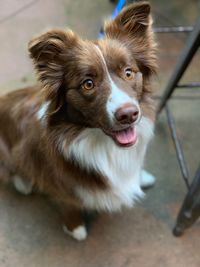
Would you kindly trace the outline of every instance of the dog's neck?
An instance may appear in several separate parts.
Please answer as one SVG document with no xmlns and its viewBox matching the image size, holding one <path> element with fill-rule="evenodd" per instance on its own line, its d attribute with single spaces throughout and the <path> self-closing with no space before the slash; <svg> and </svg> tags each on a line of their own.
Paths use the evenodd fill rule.
<svg viewBox="0 0 200 267">
<path fill-rule="evenodd" d="M 84 128 L 80 133 L 71 143 L 67 149 L 64 141 L 60 142 L 60 148 L 66 160 L 74 159 L 80 167 L 89 170 L 87 171 L 94 170 L 100 173 L 112 182 L 114 178 L 114 181 L 117 177 L 121 178 L 126 177 L 133 176 L 137 169 L 140 169 L 143 163 L 144 156 L 146 149 L 147 145 L 153 134 L 153 125 L 151 121 L 147 118 L 143 117 L 140 122 L 136 127 L 138 135 L 138 142 L 132 147 L 126 148 L 122 148 L 116 145 L 112 139 L 108 136 L 100 129 Z"/>
</svg>

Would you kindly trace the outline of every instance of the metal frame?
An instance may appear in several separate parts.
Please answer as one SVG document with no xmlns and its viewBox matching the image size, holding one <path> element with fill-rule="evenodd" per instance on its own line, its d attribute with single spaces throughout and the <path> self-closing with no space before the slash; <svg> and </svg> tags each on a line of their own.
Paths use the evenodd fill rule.
<svg viewBox="0 0 200 267">
<path fill-rule="evenodd" d="M 180 142 L 177 136 L 176 130 L 175 121 L 169 108 L 167 102 L 176 88 L 200 87 L 200 83 L 178 84 L 180 80 L 191 61 L 193 57 L 197 51 L 200 45 L 200 16 L 196 24 L 193 29 L 187 41 L 184 49 L 176 65 L 172 75 L 168 83 L 162 98 L 159 104 L 157 112 L 158 115 L 165 108 L 169 126 L 175 147 L 178 160 L 182 175 L 186 185 L 188 192 L 183 203 L 178 215 L 175 227 L 174 228 L 173 233 L 175 236 L 179 236 L 183 234 L 184 230 L 190 227 L 197 219 L 200 215 L 200 165 L 198 168 L 195 176 L 191 185 L 189 183 L 189 174 Z M 169 32 L 168 30 L 164 32 Z"/>
<path fill-rule="evenodd" d="M 189 32 L 193 31 L 193 27 L 191 26 L 178 26 L 170 27 L 166 27 L 162 26 L 164 27 L 158 27 L 154 28 L 154 32 L 159 33 L 170 33 L 185 32 Z"/>
<path fill-rule="evenodd" d="M 200 44 L 200 18 L 199 18 L 195 26 L 188 39 L 184 50 L 178 61 L 172 76 L 170 80 L 169 81 L 162 99 L 159 105 L 158 109 L 158 113 L 160 113 L 166 104 L 166 103 L 171 96 L 176 87 L 181 87 L 178 83 L 192 59 L 198 48 Z"/>
</svg>

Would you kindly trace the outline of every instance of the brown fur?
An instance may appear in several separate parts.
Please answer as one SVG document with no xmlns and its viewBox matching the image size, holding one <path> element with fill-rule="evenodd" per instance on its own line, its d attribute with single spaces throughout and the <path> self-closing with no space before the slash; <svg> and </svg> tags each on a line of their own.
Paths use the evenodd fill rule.
<svg viewBox="0 0 200 267">
<path fill-rule="evenodd" d="M 76 207 L 75 214 L 77 214 L 77 208 L 83 209 L 82 202 L 74 195 L 74 189 L 77 184 L 94 191 L 109 190 L 105 177 L 95 171 L 88 172 L 75 163 L 72 159 L 68 161 L 64 158 L 58 147 L 61 136 L 64 141 L 64 146 L 67 150 L 69 145 L 84 127 L 99 127 L 105 130 L 110 130 L 111 126 L 105 112 L 105 103 L 109 95 L 110 91 L 103 67 L 102 60 L 96 51 L 94 44 L 98 45 L 101 50 L 113 79 L 125 92 L 138 98 L 143 113 L 152 120 L 154 120 L 154 112 L 151 99 L 150 76 L 156 71 L 155 48 L 151 26 L 150 8 L 149 4 L 144 2 L 131 5 L 123 10 L 115 20 L 106 24 L 105 29 L 105 39 L 94 42 L 90 41 L 84 41 L 70 31 L 52 30 L 32 40 L 29 44 L 30 55 L 34 62 L 40 84 L 36 87 L 22 89 L 0 97 L 0 156 L 2 173 L 4 177 L 6 171 L 11 176 L 16 173 L 25 179 L 29 180 L 37 191 L 47 194 L 60 206 L 66 223 L 72 229 L 81 223 L 79 215 L 74 215 L 74 221 L 69 222 L 66 215 L 66 207 L 70 205 Z M 44 101 L 51 101 L 45 119 L 45 126 L 41 124 L 35 116 Z M 123 79 L 123 70 L 126 65 L 131 65 L 134 73 L 143 73 L 128 82 Z M 93 77 L 96 90 L 87 91 L 80 86 L 84 79 Z M 97 93 L 101 89 L 101 94 Z"/>
</svg>

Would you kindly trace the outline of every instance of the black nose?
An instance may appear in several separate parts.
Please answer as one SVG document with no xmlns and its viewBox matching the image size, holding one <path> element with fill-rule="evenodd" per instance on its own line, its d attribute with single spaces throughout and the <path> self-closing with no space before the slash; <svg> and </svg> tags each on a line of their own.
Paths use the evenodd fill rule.
<svg viewBox="0 0 200 267">
<path fill-rule="evenodd" d="M 116 120 L 122 124 L 129 124 L 134 122 L 138 119 L 139 113 L 139 109 L 134 105 L 128 103 L 117 109 L 114 115 L 115 115 Z"/>
</svg>

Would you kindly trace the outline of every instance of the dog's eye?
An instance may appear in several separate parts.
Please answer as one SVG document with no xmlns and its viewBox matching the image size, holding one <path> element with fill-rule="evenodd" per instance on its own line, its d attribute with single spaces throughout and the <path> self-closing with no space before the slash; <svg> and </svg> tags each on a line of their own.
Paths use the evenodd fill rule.
<svg viewBox="0 0 200 267">
<path fill-rule="evenodd" d="M 134 75 L 133 76 L 133 72 L 131 68 L 127 68 L 123 71 L 125 71 L 125 77 L 130 80 L 131 79 L 132 79 Z"/>
<path fill-rule="evenodd" d="M 90 90 L 94 88 L 94 82 L 90 79 L 85 80 L 82 84 L 82 88 L 88 90 Z"/>
</svg>

